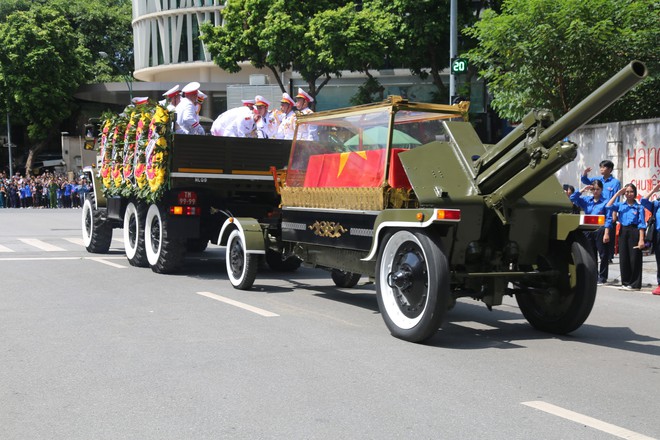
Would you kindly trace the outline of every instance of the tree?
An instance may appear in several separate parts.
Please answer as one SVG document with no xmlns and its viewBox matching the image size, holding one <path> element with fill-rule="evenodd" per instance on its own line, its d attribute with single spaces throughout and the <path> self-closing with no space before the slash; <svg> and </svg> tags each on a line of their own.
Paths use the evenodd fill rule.
<svg viewBox="0 0 660 440">
<path fill-rule="evenodd" d="M 396 45 L 391 52 L 389 59 L 393 65 L 409 68 L 412 73 L 423 79 L 430 77 L 437 89 L 436 102 L 448 102 L 448 89 L 443 80 L 443 71 L 449 67 L 450 17 L 450 1 L 416 0 L 369 0 L 369 7 L 375 10 L 387 11 L 395 21 L 397 38 Z M 475 22 L 476 16 L 470 2 L 466 0 L 458 0 L 458 28 Z"/>
<path fill-rule="evenodd" d="M 600 121 L 622 120 L 637 117 L 654 117 L 659 115 L 660 89 L 658 81 L 659 60 L 656 42 L 660 39 L 660 7 L 656 0 L 506 0 L 500 13 L 485 11 L 482 19 L 464 32 L 478 41 L 477 47 L 468 52 L 469 60 L 480 68 L 480 73 L 486 80 L 493 97 L 492 106 L 503 119 L 518 120 L 534 107 L 550 108 L 557 117 L 565 113 L 630 61 L 637 58 L 647 63 L 654 76 L 614 105 L 600 117 Z"/>
<path fill-rule="evenodd" d="M 59 123 L 70 114 L 74 91 L 86 79 L 89 53 L 60 11 L 47 6 L 39 6 L 26 11 L 17 11 L 7 16 L 6 21 L 0 24 L 0 77 L 3 101 L 12 114 L 20 117 L 27 125 L 27 131 L 31 146 L 27 164 L 28 171 L 35 153 L 42 149 L 47 143 L 59 136 Z"/>
<path fill-rule="evenodd" d="M 326 58 L 320 59 L 317 55 L 316 36 L 309 31 L 308 26 L 315 16 L 323 11 L 341 8 L 350 2 L 343 1 L 321 0 L 310 2 L 294 2 L 286 0 L 229 0 L 222 13 L 223 19 L 222 27 L 208 22 L 201 27 L 202 39 L 217 65 L 226 71 L 233 72 L 241 71 L 241 62 L 249 62 L 256 68 L 265 68 L 270 70 L 283 92 L 287 90 L 282 81 L 282 73 L 291 69 L 300 73 L 307 83 L 310 94 L 314 97 L 330 79 L 332 75 L 339 75 L 341 67 Z M 318 86 L 317 83 L 320 78 L 325 78 Z"/>
</svg>

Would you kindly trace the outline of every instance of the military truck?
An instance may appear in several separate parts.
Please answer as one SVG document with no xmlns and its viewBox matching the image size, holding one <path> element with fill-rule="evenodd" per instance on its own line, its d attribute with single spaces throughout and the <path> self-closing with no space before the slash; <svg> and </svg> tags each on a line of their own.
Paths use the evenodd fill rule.
<svg viewBox="0 0 660 440">
<path fill-rule="evenodd" d="M 297 131 L 316 132 L 312 139 L 294 139 L 281 195 L 282 207 L 276 227 L 248 217 L 229 217 L 220 231 L 220 243 L 228 247 L 227 271 L 231 282 L 238 289 L 248 289 L 255 280 L 258 255 L 270 250 L 286 259 L 297 258 L 309 266 L 329 270 L 337 287 L 353 287 L 363 274 L 375 280 L 378 305 L 385 323 L 393 336 L 418 343 L 436 334 L 446 313 L 461 296 L 482 301 L 489 309 L 502 304 L 504 295 L 515 296 L 521 311 L 533 328 L 563 335 L 580 327 L 589 315 L 596 297 L 597 268 L 590 247 L 582 232 L 603 226 L 604 216 L 571 214 L 571 205 L 554 173 L 576 157 L 578 146 L 564 138 L 600 113 L 648 74 L 644 64 L 635 60 L 556 122 L 548 110 L 532 110 L 513 131 L 495 145 L 483 145 L 470 123 L 463 121 L 464 107 L 415 103 L 395 96 L 382 103 L 317 113 L 299 118 Z"/>
<path fill-rule="evenodd" d="M 170 273 L 180 269 L 186 252 L 202 252 L 210 242 L 217 242 L 221 226 L 227 218 L 237 215 L 251 216 L 267 224 L 272 212 L 277 210 L 280 200 L 275 183 L 278 177 L 274 170 L 284 167 L 289 156 L 291 141 L 172 134 L 173 114 L 156 104 L 126 108 L 122 115 L 108 116 L 99 129 L 99 160 L 96 166 L 85 167 L 84 171 L 94 188 L 82 208 L 82 235 L 87 251 L 94 253 L 108 253 L 114 228 L 122 228 L 126 256 L 131 266 L 150 267 L 156 273 Z M 269 253 L 268 260 L 275 269 L 292 270 L 300 266 L 297 259 L 286 261 Z"/>
</svg>

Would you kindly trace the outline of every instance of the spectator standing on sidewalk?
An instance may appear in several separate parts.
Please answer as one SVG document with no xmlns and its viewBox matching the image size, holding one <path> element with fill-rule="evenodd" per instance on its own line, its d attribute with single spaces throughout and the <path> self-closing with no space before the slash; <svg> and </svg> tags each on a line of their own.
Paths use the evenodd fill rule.
<svg viewBox="0 0 660 440">
<path fill-rule="evenodd" d="M 658 285 L 652 292 L 653 295 L 660 295 L 660 224 L 659 220 L 660 208 L 660 200 L 651 201 L 650 199 L 652 195 L 660 191 L 660 181 L 651 189 L 649 193 L 640 200 L 641 205 L 648 210 L 649 210 L 656 220 L 655 225 L 656 230 L 655 239 L 651 245 L 655 255 L 656 265 L 656 276 Z"/>
<path fill-rule="evenodd" d="M 637 190 L 634 184 L 628 183 L 611 198 L 607 204 L 608 209 L 618 214 L 621 225 L 619 240 L 619 255 L 622 290 L 640 290 L 642 281 L 642 250 L 645 244 L 645 231 L 646 225 L 644 207 L 636 200 Z M 610 228 L 605 230 L 605 243 L 610 241 Z M 624 201 L 616 202 L 621 195 L 624 195 Z"/>
<path fill-rule="evenodd" d="M 601 285 L 607 282 L 609 269 L 609 261 L 610 257 L 609 250 L 609 244 L 604 241 L 605 231 L 611 225 L 611 215 L 606 208 L 608 200 L 602 197 L 603 185 L 601 180 L 595 180 L 592 185 L 589 185 L 570 195 L 570 200 L 577 206 L 587 214 L 594 215 L 606 215 L 605 225 L 594 231 L 585 231 L 584 233 L 587 239 L 592 245 L 595 261 L 598 261 L 598 256 L 600 259 L 598 279 L 597 283 Z M 581 196 L 582 192 L 592 190 L 592 196 Z"/>
<path fill-rule="evenodd" d="M 609 160 L 602 160 L 599 165 L 600 177 L 589 178 L 588 174 L 592 171 L 592 167 L 588 167 L 584 170 L 581 178 L 581 182 L 586 185 L 590 185 L 596 180 L 601 180 L 603 183 L 603 190 L 602 197 L 608 201 L 621 189 L 621 182 L 612 175 L 612 173 L 614 166 L 613 162 Z M 616 231 L 617 214 L 616 213 L 612 215 L 612 220 L 610 228 L 610 235 L 612 238 L 609 245 L 609 250 L 610 260 L 614 255 L 614 250 Z"/>
</svg>

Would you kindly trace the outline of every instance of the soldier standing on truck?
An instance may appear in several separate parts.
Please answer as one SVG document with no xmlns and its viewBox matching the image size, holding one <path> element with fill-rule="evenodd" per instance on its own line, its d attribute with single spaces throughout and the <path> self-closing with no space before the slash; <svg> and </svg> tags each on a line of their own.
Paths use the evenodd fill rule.
<svg viewBox="0 0 660 440">
<path fill-rule="evenodd" d="M 254 99 L 250 99 L 246 100 L 242 100 L 242 106 L 238 107 L 232 108 L 220 114 L 215 120 L 211 128 L 211 134 L 215 136 L 237 137 L 235 130 L 237 120 L 242 120 L 246 117 L 251 117 L 253 113 Z"/>
<path fill-rule="evenodd" d="M 309 108 L 309 104 L 315 100 L 306 92 L 300 87 L 296 96 L 296 106 L 297 110 L 296 114 L 304 115 L 309 114 L 314 112 Z M 305 125 L 298 133 L 298 139 L 305 140 L 315 140 L 317 137 L 316 130 L 316 126 Z"/>
<path fill-rule="evenodd" d="M 295 110 L 295 103 L 288 93 L 283 93 L 280 103 L 281 103 L 280 109 L 275 113 L 276 117 L 279 121 L 277 132 L 274 138 L 281 139 L 286 139 L 290 140 L 293 139 L 294 132 L 296 121 Z"/>
<path fill-rule="evenodd" d="M 278 127 L 278 121 L 271 111 L 269 111 L 270 102 L 263 97 L 258 95 L 255 99 L 255 107 L 256 109 L 254 118 L 256 130 L 256 137 L 264 139 L 274 138 Z"/>
<path fill-rule="evenodd" d="M 204 135 L 205 133 L 204 128 L 200 125 L 199 116 L 196 111 L 197 97 L 200 86 L 199 82 L 191 82 L 185 86 L 182 90 L 183 97 L 175 109 L 177 116 L 177 128 L 176 133 L 181 134 L 189 134 Z"/>
<path fill-rule="evenodd" d="M 168 111 L 173 112 L 180 101 L 180 94 L 179 90 L 180 88 L 178 84 L 161 95 L 166 98 L 158 102 L 160 105 L 167 108 Z M 166 101 L 169 100 L 169 103 Z"/>
</svg>

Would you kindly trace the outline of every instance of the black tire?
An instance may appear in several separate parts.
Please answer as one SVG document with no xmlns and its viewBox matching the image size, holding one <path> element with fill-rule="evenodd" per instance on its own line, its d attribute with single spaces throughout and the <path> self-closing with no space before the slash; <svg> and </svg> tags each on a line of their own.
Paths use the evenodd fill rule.
<svg viewBox="0 0 660 440">
<path fill-rule="evenodd" d="M 247 290 L 251 288 L 255 280 L 259 263 L 259 255 L 246 253 L 245 242 L 240 231 L 236 229 L 230 233 L 227 241 L 226 252 L 226 264 L 228 277 L 230 282 L 236 289 L 243 290 Z"/>
<path fill-rule="evenodd" d="M 587 319 L 595 301 L 597 290 L 597 265 L 590 250 L 590 246 L 583 234 L 574 232 L 567 242 L 555 242 L 548 251 L 548 255 L 540 257 L 538 264 L 538 270 L 556 270 L 561 275 L 552 282 L 543 284 L 530 285 L 536 290 L 521 291 L 515 295 L 517 302 L 522 313 L 529 323 L 538 330 L 555 334 L 567 334 L 579 328 Z"/>
<path fill-rule="evenodd" d="M 110 247 L 113 229 L 111 224 L 102 218 L 102 211 L 94 208 L 94 200 L 92 194 L 86 197 L 82 210 L 82 235 L 84 246 L 88 252 L 102 254 L 107 253 Z"/>
<path fill-rule="evenodd" d="M 296 257 L 289 257 L 283 260 L 282 258 L 282 254 L 271 250 L 267 250 L 265 256 L 266 262 L 271 270 L 281 272 L 291 272 L 295 271 L 299 268 L 301 264 L 301 260 Z"/>
<path fill-rule="evenodd" d="M 199 238 L 197 239 L 187 239 L 185 247 L 188 252 L 201 252 L 205 251 L 209 244 L 209 240 L 204 238 Z"/>
<path fill-rule="evenodd" d="M 157 273 L 171 273 L 179 270 L 182 265 L 185 253 L 185 243 L 180 239 L 174 239 L 168 236 L 167 223 L 167 215 L 162 208 L 155 204 L 151 204 L 147 211 L 145 223 L 145 246 L 147 259 L 152 270 Z"/>
<path fill-rule="evenodd" d="M 147 207 L 144 203 L 131 201 L 127 206 L 125 212 L 123 226 L 123 236 L 125 252 L 127 259 L 132 266 L 141 267 L 149 267 L 149 262 L 147 259 L 145 244 L 145 232 L 144 234 Z"/>
<path fill-rule="evenodd" d="M 401 230 L 384 237 L 377 262 L 376 290 L 379 308 L 385 323 L 393 336 L 411 342 L 421 342 L 434 335 L 440 327 L 450 300 L 449 267 L 446 255 L 438 243 L 431 238 L 426 231 L 412 231 Z"/>
<path fill-rule="evenodd" d="M 355 286 L 359 281 L 361 277 L 361 274 L 344 271 L 336 269 L 331 270 L 331 277 L 334 283 L 337 287 L 346 288 L 350 288 Z"/>
</svg>

